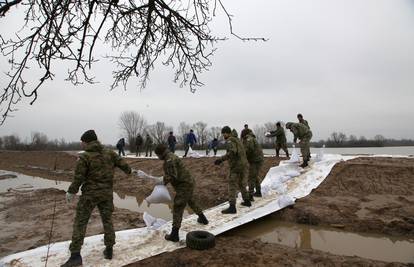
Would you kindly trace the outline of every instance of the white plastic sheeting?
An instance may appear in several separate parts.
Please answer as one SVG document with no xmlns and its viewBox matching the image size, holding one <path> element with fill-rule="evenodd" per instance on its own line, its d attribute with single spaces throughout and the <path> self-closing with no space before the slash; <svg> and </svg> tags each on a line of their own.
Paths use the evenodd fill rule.
<svg viewBox="0 0 414 267">
<path fill-rule="evenodd" d="M 335 164 L 340 161 L 355 158 L 351 156 L 331 155 L 324 155 L 323 160 L 318 162 L 311 162 L 310 166 L 305 169 L 301 169 L 298 164 L 284 161 L 278 166 L 270 169 L 262 183 L 264 194 L 262 198 L 256 198 L 251 208 L 239 205 L 242 199 L 238 199 L 237 214 L 222 215 L 220 211 L 228 206 L 227 202 L 204 211 L 210 223 L 206 226 L 196 223 L 197 215 L 191 215 L 184 218 L 180 232 L 180 242 L 175 243 L 164 240 L 164 235 L 171 230 L 171 222 L 166 223 L 156 230 L 150 227 L 121 231 L 116 233 L 116 244 L 114 248 L 114 258 L 106 261 L 101 254 L 104 248 L 103 235 L 87 237 L 82 248 L 83 266 L 121 266 L 165 252 L 172 251 L 185 246 L 185 237 L 187 232 L 195 230 L 203 230 L 208 231 L 216 235 L 279 210 L 294 203 L 295 199 L 305 197 L 325 179 Z M 37 248 L 0 258 L 0 266 L 44 266 L 47 246 Z M 51 244 L 48 260 L 48 266 L 58 266 L 66 261 L 69 255 L 68 248 L 70 241 Z"/>
</svg>

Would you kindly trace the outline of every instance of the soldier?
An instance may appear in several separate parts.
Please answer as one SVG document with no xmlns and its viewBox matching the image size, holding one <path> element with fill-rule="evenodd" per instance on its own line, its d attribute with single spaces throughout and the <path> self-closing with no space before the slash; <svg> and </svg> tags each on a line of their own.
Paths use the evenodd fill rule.
<svg viewBox="0 0 414 267">
<path fill-rule="evenodd" d="M 136 155 L 137 157 L 140 156 L 141 149 L 143 144 L 143 139 L 141 135 L 139 134 L 138 134 L 135 141 L 136 149 Z"/>
<path fill-rule="evenodd" d="M 174 136 L 172 130 L 169 134 L 169 136 L 167 140 L 168 144 L 168 146 L 169 150 L 173 153 L 175 153 L 175 148 L 177 141 L 176 142 L 176 137 Z"/>
<path fill-rule="evenodd" d="M 298 115 L 297 113 L 297 117 L 300 124 L 301 123 L 305 125 L 309 130 L 310 128 L 310 127 L 308 123 L 308 121 L 303 119 L 303 115 L 299 113 Z"/>
<path fill-rule="evenodd" d="M 195 198 L 193 193 L 195 185 L 195 181 L 180 159 L 176 155 L 169 151 L 164 144 L 158 144 L 155 149 L 155 153 L 159 159 L 164 161 L 163 168 L 165 174 L 163 180 L 163 185 L 171 184 L 176 192 L 174 199 L 173 210 L 173 220 L 171 233 L 166 235 L 164 239 L 174 242 L 179 242 L 179 228 L 181 227 L 181 223 L 184 210 L 187 204 L 198 216 L 197 222 L 207 225 L 208 221 Z"/>
<path fill-rule="evenodd" d="M 82 258 L 80 254 L 81 247 L 83 243 L 88 221 L 94 208 L 98 206 L 104 229 L 104 243 L 106 247 L 104 251 L 104 257 L 107 259 L 112 259 L 113 250 L 112 248 L 115 243 L 115 235 L 112 222 L 113 202 L 113 184 L 114 168 L 118 167 L 127 174 L 131 174 L 131 169 L 123 159 L 113 151 L 104 148 L 98 140 L 94 130 L 87 130 L 81 137 L 81 145 L 85 152 L 80 155 L 77 162 L 73 181 L 70 186 L 66 194 L 66 199 L 69 204 L 81 186 L 82 194 L 79 199 L 76 210 L 76 214 L 73 227 L 72 241 L 69 248 L 71 253 L 69 260 L 61 266 L 64 267 L 78 266 L 82 265 Z"/>
<path fill-rule="evenodd" d="M 290 131 L 294 134 L 294 142 L 295 144 L 298 138 L 300 139 L 299 145 L 300 143 L 301 153 L 303 158 L 303 162 L 300 166 L 304 168 L 304 167 L 308 166 L 308 162 L 310 158 L 310 141 L 312 137 L 312 133 L 309 128 L 305 125 L 301 123 L 297 123 L 289 122 L 286 124 L 286 128 L 291 130 Z"/>
<path fill-rule="evenodd" d="M 240 140 L 232 135 L 232 130 L 227 126 L 223 127 L 221 132 L 223 136 L 226 141 L 226 154 L 214 162 L 215 165 L 220 165 L 224 160 L 229 160 L 230 171 L 228 180 L 229 186 L 228 190 L 229 198 L 229 208 L 222 210 L 223 214 L 237 213 L 235 205 L 238 191 L 240 191 L 242 195 L 243 201 L 241 204 L 250 208 L 251 204 L 250 198 L 246 190 L 248 164 L 245 151 L 243 146 Z"/>
<path fill-rule="evenodd" d="M 149 134 L 147 134 L 146 137 L 144 146 L 145 146 L 146 155 L 145 155 L 147 158 L 149 153 L 150 157 L 152 157 L 152 151 L 153 141 Z"/>
<path fill-rule="evenodd" d="M 191 149 L 195 143 L 197 143 L 196 137 L 192 129 L 190 129 L 190 132 L 186 135 L 185 140 L 185 153 L 183 157 L 186 157 L 190 147 Z"/>
<path fill-rule="evenodd" d="M 248 179 L 249 189 L 250 201 L 254 201 L 253 195 L 257 197 L 262 197 L 261 190 L 261 180 L 258 176 L 264 161 L 264 157 L 262 149 L 260 145 L 257 141 L 255 136 L 252 132 L 248 132 L 242 139 L 243 144 L 246 152 L 246 156 L 249 164 L 249 168 Z"/>
<path fill-rule="evenodd" d="M 285 132 L 280 122 L 278 122 L 276 123 L 276 127 L 277 127 L 275 131 L 271 131 L 270 134 L 266 135 L 266 137 L 276 137 L 275 144 L 276 153 L 276 157 L 279 157 L 279 152 L 281 148 L 282 148 L 286 155 L 286 157 L 289 157 L 289 153 L 288 151 L 286 137 Z"/>
<path fill-rule="evenodd" d="M 252 130 L 248 128 L 248 124 L 246 124 L 245 123 L 244 128 L 241 132 L 241 138 L 242 140 L 245 136 L 246 135 L 251 132 L 252 132 Z"/>
</svg>

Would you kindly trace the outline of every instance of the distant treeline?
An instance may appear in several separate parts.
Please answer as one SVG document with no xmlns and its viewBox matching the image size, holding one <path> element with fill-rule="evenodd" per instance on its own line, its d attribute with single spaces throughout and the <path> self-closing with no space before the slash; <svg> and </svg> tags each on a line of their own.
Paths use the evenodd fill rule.
<svg viewBox="0 0 414 267">
<path fill-rule="evenodd" d="M 0 137 L 0 150 L 19 150 L 28 151 L 39 150 L 62 151 L 81 150 L 80 142 L 66 142 L 64 138 L 50 140 L 45 133 L 38 132 L 33 132 L 30 139 L 23 141 L 20 138 L 17 134 L 9 135 Z M 355 135 L 347 135 L 340 132 L 333 132 L 327 140 L 311 141 L 311 147 L 321 147 L 324 145 L 327 147 L 373 147 L 396 146 L 414 146 L 414 140 L 408 139 L 397 140 L 395 139 L 388 139 L 381 135 L 376 135 L 371 140 L 361 135 L 358 139 Z M 271 130 L 269 128 L 270 124 L 263 126 L 255 126 L 253 129 L 259 143 L 266 149 L 270 149 L 274 148 L 274 138 L 265 138 L 264 133 Z M 221 139 L 219 131 L 219 127 L 212 127 L 214 131 L 205 130 L 208 133 L 202 142 L 199 142 L 192 148 L 200 150 L 206 149 L 208 145 L 208 138 L 213 139 L 215 136 Z M 184 149 L 184 137 L 178 138 L 177 149 Z M 165 138 L 159 138 L 155 140 L 155 144 L 160 143 L 166 143 L 167 131 L 166 132 Z M 128 149 L 135 151 L 133 142 L 132 144 L 128 144 Z M 218 149 L 223 149 L 224 146 L 222 141 Z M 107 145 L 105 146 L 114 149 L 115 145 Z M 293 144 L 289 142 L 288 145 L 290 146 Z"/>
</svg>

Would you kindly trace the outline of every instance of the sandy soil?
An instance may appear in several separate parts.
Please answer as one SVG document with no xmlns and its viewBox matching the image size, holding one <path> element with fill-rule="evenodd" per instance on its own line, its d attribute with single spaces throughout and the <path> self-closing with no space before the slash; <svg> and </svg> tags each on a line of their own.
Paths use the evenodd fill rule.
<svg viewBox="0 0 414 267">
<path fill-rule="evenodd" d="M 360 158 L 337 164 L 327 178 L 311 195 L 297 201 L 294 206 L 270 215 L 285 221 L 316 225 L 323 225 L 342 228 L 351 231 L 414 237 L 414 159 L 376 158 Z M 150 258 L 130 266 L 149 264 L 156 266 L 191 266 L 196 264 L 213 266 L 258 265 L 290 265 L 307 266 L 311 265 L 332 266 L 387 266 L 382 263 L 356 257 L 344 257 L 313 250 L 295 249 L 273 244 L 267 244 L 257 241 L 227 234 L 217 238 L 217 247 L 206 252 L 201 252 L 184 249 Z M 63 195 L 58 199 L 64 200 L 63 191 L 51 190 L 46 192 L 38 190 L 30 194 L 38 195 L 39 201 L 25 201 L 21 193 L 9 192 L 1 196 L 1 224 L 6 224 L 10 231 L 15 233 L 8 236 L 0 236 L 0 256 L 47 243 L 55 194 Z M 70 181 L 77 156 L 62 152 L 0 152 L 0 169 L 9 170 L 50 179 Z M 188 157 L 184 162 L 197 181 L 196 192 L 204 209 L 226 201 L 228 169 L 226 163 L 222 166 L 213 166 L 214 158 L 193 159 Z M 128 177 L 118 170 L 115 176 L 114 190 L 119 195 L 132 195 L 141 201 L 150 193 L 154 185 L 154 181 L 135 177 Z M 70 225 L 73 219 L 73 209 L 60 202 L 57 216 L 62 223 L 56 223 L 57 240 L 69 239 L 71 231 Z M 142 170 L 149 174 L 156 176 L 162 175 L 162 162 L 158 160 L 140 159 L 127 159 L 133 168 Z M 114 216 L 114 222 L 117 230 L 131 228 L 142 224 L 141 217 L 131 212 L 119 211 Z M 43 230 L 20 233 L 21 225 L 31 229 L 30 218 L 38 213 L 43 214 L 36 218 L 45 226 Z M 88 227 L 88 234 L 95 234 L 102 231 L 99 219 L 95 214 L 96 228 L 93 221 Z M 274 158 L 266 158 L 261 174 L 263 177 L 270 167 L 280 163 Z M 26 212 L 20 214 L 13 206 L 18 206 Z M 44 199 L 48 199 L 47 204 L 39 205 Z M 28 243 L 22 239 L 33 240 Z M 25 213 L 31 215 L 23 217 Z"/>
</svg>

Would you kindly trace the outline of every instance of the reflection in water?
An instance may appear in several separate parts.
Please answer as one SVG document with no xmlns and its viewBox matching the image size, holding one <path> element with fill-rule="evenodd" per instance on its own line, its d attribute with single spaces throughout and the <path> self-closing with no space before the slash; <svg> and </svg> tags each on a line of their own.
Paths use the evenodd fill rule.
<svg viewBox="0 0 414 267">
<path fill-rule="evenodd" d="M 161 218 L 165 220 L 172 220 L 172 203 L 168 205 L 166 204 L 153 204 L 149 205 L 145 200 L 145 196 L 131 196 L 117 192 L 116 194 L 115 191 L 113 195 L 114 199 L 114 206 L 118 208 L 129 209 L 127 210 L 143 213 L 146 211 L 156 218 Z M 35 177 L 25 175 L 17 173 L 0 170 L 0 175 L 13 174 L 18 177 L 14 178 L 0 180 L 0 193 L 6 192 L 10 188 L 24 190 L 30 190 L 50 188 L 54 188 L 66 191 L 71 183 L 63 181 L 56 181 Z M 187 216 L 189 213 L 186 209 L 183 216 Z"/>
<path fill-rule="evenodd" d="M 263 242 L 280 244 L 298 248 L 319 250 L 339 255 L 354 256 L 390 262 L 414 263 L 414 240 L 412 239 L 370 234 L 363 234 L 351 233 L 330 228 L 282 222 L 276 220 L 270 217 L 266 217 L 251 223 L 244 225 L 235 229 L 230 232 L 232 234 L 244 236 L 252 238 L 258 238 Z"/>
</svg>

